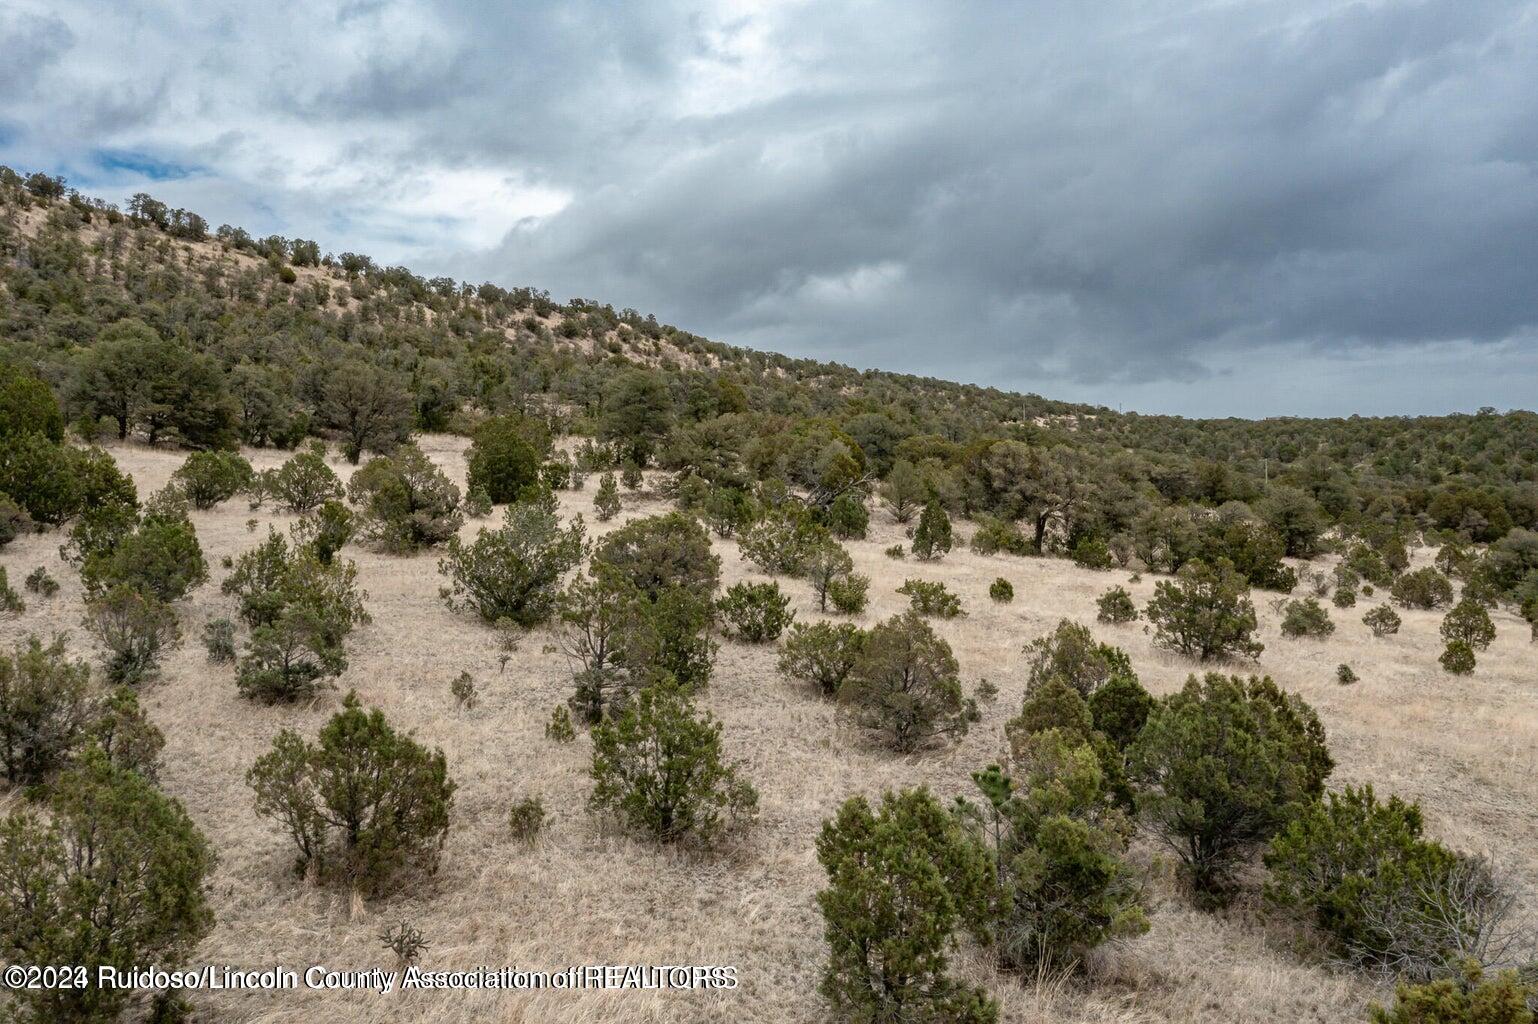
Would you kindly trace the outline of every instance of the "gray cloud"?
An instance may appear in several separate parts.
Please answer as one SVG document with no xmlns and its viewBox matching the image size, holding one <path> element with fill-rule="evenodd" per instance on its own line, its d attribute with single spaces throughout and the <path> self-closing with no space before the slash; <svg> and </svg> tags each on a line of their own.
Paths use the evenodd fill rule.
<svg viewBox="0 0 1538 1024">
<path fill-rule="evenodd" d="M 311 235 L 436 272 L 534 285 L 638 308 L 720 340 L 1160 411 L 1215 413 L 1439 411 L 1487 404 L 1532 407 L 1538 295 L 1538 3 L 1509 0 L 1268 0 L 1210 5 L 1171 2 L 783 5 L 734 0 L 711 3 L 457 5 L 416 0 L 314 4 L 289 23 L 214 3 L 101 19 L 79 2 L 49 5 L 79 44 L 54 35 L 45 92 L 0 104 L 0 116 L 31 130 L 5 147 L 94 173 L 81 150 L 108 145 L 193 161 L 207 173 L 156 187 L 214 202 L 213 218 L 266 217 L 256 228 Z M 158 80 L 160 110 L 113 127 L 87 114 L 115 74 L 124 84 Z M 193 40 L 205 58 L 177 61 Z M 124 45 L 92 46 L 105 33 Z"/>
</svg>

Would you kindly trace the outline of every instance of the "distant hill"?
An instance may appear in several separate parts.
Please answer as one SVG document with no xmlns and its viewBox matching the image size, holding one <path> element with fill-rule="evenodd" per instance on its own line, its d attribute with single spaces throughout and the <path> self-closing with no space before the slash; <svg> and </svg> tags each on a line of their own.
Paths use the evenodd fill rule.
<svg viewBox="0 0 1538 1024">
<path fill-rule="evenodd" d="M 428 279 L 355 253 L 325 254 L 315 241 L 251 235 L 139 194 L 124 211 L 71 190 L 61 178 L 0 170 L 0 358 L 49 382 L 71 422 L 107 420 L 125 433 L 192 446 L 291 444 L 307 433 L 346 433 L 360 394 L 405 415 L 376 441 L 413 429 L 466 432 L 484 416 L 509 412 L 536 415 L 557 432 L 616 439 L 604 405 L 635 397 L 638 377 L 650 380 L 663 420 L 646 456 L 664 469 L 691 470 L 717 485 L 742 486 L 773 477 L 813 488 L 832 442 L 852 453 L 866 487 L 903 460 L 921 468 L 927 488 L 948 503 L 1017 519 L 1045 506 L 1094 507 L 1089 520 L 1051 511 L 1064 545 L 1080 530 L 1104 538 L 1127 535 L 1149 507 L 1216 508 L 1229 501 L 1261 502 L 1278 486 L 1305 492 L 1328 523 L 1398 531 L 1443 530 L 1484 542 L 1538 524 L 1538 415 L 1528 411 L 1439 417 L 1219 420 L 1140 415 L 988 388 L 755 351 L 709 340 L 637 312 L 581 298 L 559 303 L 539 289 Z M 140 407 L 119 416 L 102 390 L 107 351 L 186 367 L 181 390 L 134 398 Z M 1002 440 L 1023 444 L 1036 460 L 1023 468 L 988 467 L 990 447 Z M 1066 497 L 1049 494 L 1065 473 L 1086 493 Z M 987 479 L 1014 472 L 1035 481 Z"/>
</svg>

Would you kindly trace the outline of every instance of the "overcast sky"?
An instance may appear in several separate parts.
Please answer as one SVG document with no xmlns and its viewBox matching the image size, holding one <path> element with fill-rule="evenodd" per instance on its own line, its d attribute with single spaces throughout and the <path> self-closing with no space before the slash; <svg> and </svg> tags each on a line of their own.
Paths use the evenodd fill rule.
<svg viewBox="0 0 1538 1024">
<path fill-rule="evenodd" d="M 117 200 L 140 188 L 220 222 L 317 239 L 327 251 L 355 250 L 423 272 L 537 287 L 636 308 L 717 340 L 1147 411 L 1203 415 L 1410 413 L 1538 406 L 1538 3 L 1515 0 L 1277 0 L 925 3 L 308 1 L 301 4 L 187 0 L 5 0 L 0 6 L 0 163 L 63 174 L 82 190 Z"/>
</svg>

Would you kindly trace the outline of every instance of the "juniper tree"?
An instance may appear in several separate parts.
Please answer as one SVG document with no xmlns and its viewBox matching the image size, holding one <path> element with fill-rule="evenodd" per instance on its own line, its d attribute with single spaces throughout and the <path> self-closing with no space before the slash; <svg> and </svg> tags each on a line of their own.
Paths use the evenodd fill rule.
<svg viewBox="0 0 1538 1024">
<path fill-rule="evenodd" d="M 966 734 L 968 726 L 968 708 L 958 678 L 959 667 L 949 645 L 915 612 L 909 611 L 877 625 L 870 631 L 859 659 L 839 689 L 839 700 L 852 714 L 856 722 L 880 737 L 884 743 L 900 753 L 911 753 L 934 739 Z"/>
<path fill-rule="evenodd" d="M 826 611 L 831 589 L 853 573 L 854 564 L 852 558 L 843 546 L 829 538 L 811 546 L 803 561 L 802 572 L 818 600 L 819 610 Z"/>
<path fill-rule="evenodd" d="M 992 1024 L 998 1020 L 998 1008 L 982 991 L 951 978 L 948 954 L 962 928 L 983 936 L 994 878 L 989 858 L 925 788 L 884 794 L 878 811 L 862 796 L 850 798 L 822 828 L 815 846 L 829 883 L 816 897 L 824 919 L 829 958 L 819 988 L 837 1019 L 897 1024 L 904 1021 L 937 1024 Z"/>
<path fill-rule="evenodd" d="M 1440 626 L 1440 636 L 1446 644 L 1461 643 L 1475 651 L 1486 650 L 1495 637 L 1495 628 L 1486 609 L 1478 602 L 1465 598 L 1446 614 Z"/>
<path fill-rule="evenodd" d="M 768 510 L 754 523 L 740 534 L 739 545 L 743 558 L 752 562 L 769 574 L 799 576 L 806 572 L 814 556 L 831 557 L 829 545 L 836 545 L 827 530 L 813 519 L 806 509 L 794 503 L 788 503 Z"/>
<path fill-rule="evenodd" d="M 460 492 L 417 446 L 408 443 L 398 446 L 391 455 L 374 458 L 354 474 L 347 486 L 348 499 L 357 507 L 358 524 L 362 534 L 386 551 L 405 554 L 442 543 L 456 535 L 465 518 L 460 505 Z"/>
<path fill-rule="evenodd" d="M 1330 620 L 1327 610 L 1314 598 L 1310 597 L 1302 600 L 1287 602 L 1279 629 L 1285 637 L 1323 637 L 1334 633 L 1336 625 Z"/>
<path fill-rule="evenodd" d="M 547 492 L 538 499 L 518 502 L 506 508 L 502 527 L 492 530 L 482 527 L 468 544 L 456 536 L 449 538 L 446 554 L 438 563 L 439 572 L 450 579 L 450 585 L 441 592 L 452 609 L 470 608 L 486 623 L 506 619 L 525 627 L 547 619 L 553 609 L 561 577 L 581 560 L 584 553 L 584 528 L 580 516 L 568 527 L 562 530 L 553 496 Z"/>
<path fill-rule="evenodd" d="M 248 488 L 255 477 L 250 463 L 238 453 L 225 451 L 204 451 L 191 453 L 171 477 L 195 509 L 209 509 Z"/>
<path fill-rule="evenodd" d="M 339 477 L 325 462 L 325 445 L 317 440 L 304 450 L 297 453 L 276 469 L 263 472 L 255 483 L 257 501 L 270 496 L 282 511 L 303 514 L 321 506 L 328 501 L 341 499 L 345 493 Z"/>
<path fill-rule="evenodd" d="M 914 533 L 912 543 L 913 553 L 922 560 L 936 560 L 951 550 L 952 543 L 952 530 L 950 520 L 939 500 L 931 500 L 925 505 Z"/>
<path fill-rule="evenodd" d="M 789 610 L 790 598 L 782 593 L 777 584 L 771 581 L 767 583 L 738 583 L 728 589 L 718 604 L 718 608 L 731 634 L 748 643 L 774 642 L 795 617 L 795 613 Z"/>
<path fill-rule="evenodd" d="M 215 862 L 214 852 L 178 802 L 158 792 L 144 775 L 113 763 L 101 750 L 92 748 L 57 782 L 46 821 L 29 810 L 14 811 L 0 826 L 0 958 L 11 963 L 73 965 L 86 969 L 87 985 L 16 988 L 14 995 L 24 1020 L 42 1024 L 62 1021 L 105 1022 L 116 1020 L 132 994 L 126 989 L 97 985 L 97 973 L 105 967 L 123 971 L 150 963 L 174 969 L 187 959 L 212 928 L 214 917 L 206 901 L 205 884 Z"/>
<path fill-rule="evenodd" d="M 1097 617 L 1098 621 L 1113 624 L 1120 624 L 1136 620 L 1138 613 L 1130 595 L 1123 587 L 1115 586 L 1106 591 L 1097 601 L 1098 612 Z"/>
<path fill-rule="evenodd" d="M 292 550 L 284 536 L 270 530 L 267 541 L 242 555 L 222 585 L 223 592 L 238 597 L 240 615 L 251 631 L 237 671 L 237 683 L 242 695 L 269 703 L 288 702 L 312 695 L 322 681 L 340 674 L 347 667 L 345 641 L 355 626 L 369 621 L 356 583 L 356 566 L 352 563 L 323 565 L 309 549 Z"/>
<path fill-rule="evenodd" d="M 482 490 L 494 504 L 506 504 L 519 500 L 525 490 L 535 484 L 539 477 L 539 461 L 544 447 L 548 447 L 548 436 L 541 427 L 519 416 L 500 416 L 489 419 L 477 427 L 472 435 L 472 442 L 466 454 L 468 489 L 473 492 Z"/>
<path fill-rule="evenodd" d="M 1034 640 L 1023 649 L 1028 661 L 1027 687 L 1036 685 L 1050 677 L 1058 677 L 1087 698 L 1102 685 L 1116 676 L 1135 678 L 1128 655 L 1118 647 L 1096 641 L 1089 628 L 1068 619 L 1061 619 L 1053 631 Z"/>
<path fill-rule="evenodd" d="M 1264 646 L 1252 637 L 1257 627 L 1255 610 L 1248 596 L 1248 586 L 1226 561 L 1221 560 L 1211 566 L 1197 560 L 1182 567 L 1175 581 L 1160 581 L 1145 613 L 1155 627 L 1155 643 L 1201 660 L 1239 656 L 1258 658 Z"/>
<path fill-rule="evenodd" d="M 160 754 L 165 742 L 163 733 L 151 722 L 139 703 L 137 693 L 129 686 L 120 686 L 113 690 L 100 702 L 99 713 L 89 728 L 89 741 L 95 744 L 112 764 L 120 768 L 137 772 L 150 781 L 156 781 L 160 766 Z"/>
<path fill-rule="evenodd" d="M 44 781 L 67 762 L 81 743 L 97 713 L 97 702 L 88 666 L 82 661 L 68 659 L 64 637 L 56 637 L 46 646 L 35 636 L 17 644 L 9 655 L 0 654 L 0 766 L 4 769 L 6 781 L 13 786 L 30 786 Z"/>
<path fill-rule="evenodd" d="M 1153 832 L 1182 859 L 1199 898 L 1209 903 L 1224 900 L 1231 872 L 1241 857 L 1275 835 L 1297 808 L 1318 796 L 1332 766 L 1316 714 L 1302 699 L 1282 694 L 1270 680 L 1209 673 L 1202 681 L 1192 676 L 1182 690 L 1158 702 L 1128 753 L 1129 770 L 1139 783 L 1138 808 Z"/>
<path fill-rule="evenodd" d="M 1434 609 L 1453 602 L 1454 591 L 1451 581 L 1435 568 L 1426 567 L 1402 575 L 1394 581 L 1390 591 L 1392 599 L 1402 607 L 1426 610 Z"/>
<path fill-rule="evenodd" d="M 167 503 L 148 510 L 136 526 L 109 543 L 103 543 L 85 556 L 81 568 L 81 577 L 88 595 L 98 596 L 120 586 L 163 602 L 174 602 L 182 599 L 208 579 L 208 568 L 194 528 L 183 510 Z"/>
<path fill-rule="evenodd" d="M 174 611 L 156 597 L 142 595 L 121 583 L 108 592 L 87 602 L 84 628 L 98 641 L 105 653 L 105 674 L 108 682 L 115 684 L 137 685 L 156 676 L 162 654 L 180 644 L 181 634 Z"/>
<path fill-rule="evenodd" d="M 1056 729 L 1034 734 L 1014 764 L 1015 776 L 996 764 L 972 775 L 983 799 L 978 805 L 959 799 L 957 811 L 992 858 L 997 888 L 991 901 L 990 933 L 1005 965 L 1018 971 L 1082 964 L 1087 953 L 1108 940 L 1138 934 L 1148 929 L 1140 883 L 1124 856 L 1131 825 L 1115 807 L 1105 788 L 1097 754 L 1087 745 Z"/>
<path fill-rule="evenodd" d="M 606 472 L 600 478 L 599 486 L 595 495 L 593 504 L 596 518 L 603 523 L 617 516 L 623 508 L 616 480 L 612 472 Z"/>
<path fill-rule="evenodd" d="M 571 708 L 587 725 L 601 721 L 624 696 L 631 683 L 627 646 L 637 643 L 636 630 L 643 627 L 645 596 L 616 570 L 602 563 L 594 563 L 588 573 L 579 575 L 556 597 L 557 641 L 571 664 L 576 690 L 570 701 Z"/>
<path fill-rule="evenodd" d="M 778 663 L 779 670 L 790 677 L 810 683 L 825 697 L 835 697 L 863 653 L 868 637 L 866 632 L 851 624 L 818 622 L 809 625 L 798 623 L 792 625 L 783 645 Z"/>
<path fill-rule="evenodd" d="M 881 500 L 898 523 L 908 523 L 924 502 L 926 495 L 926 489 L 922 476 L 911 461 L 900 459 L 893 465 L 878 491 Z"/>
<path fill-rule="evenodd" d="M 1365 613 L 1362 620 L 1370 629 L 1375 637 L 1381 638 L 1398 632 L 1402 622 L 1401 617 L 1387 605 L 1380 605 Z"/>
<path fill-rule="evenodd" d="M 611 532 L 600 541 L 594 553 L 594 558 L 616 568 L 650 599 L 654 600 L 665 588 L 681 585 L 708 600 L 719 583 L 720 559 L 711 551 L 709 538 L 694 517 L 678 512 L 634 520 Z"/>
<path fill-rule="evenodd" d="M 1487 960 L 1505 956 L 1512 933 L 1501 906 L 1510 903 L 1485 861 L 1460 855 L 1425 836 L 1420 805 L 1391 798 L 1380 803 L 1371 787 L 1346 788 L 1310 805 L 1273 838 L 1264 859 L 1271 876 L 1265 891 L 1274 902 L 1307 910 L 1342 958 L 1356 966 L 1373 968 L 1420 980 L 1457 971 L 1463 956 Z"/>
<path fill-rule="evenodd" d="M 365 711 L 356 694 L 348 693 L 342 708 L 321 730 L 315 743 L 308 743 L 290 730 L 282 730 L 247 774 L 258 815 L 275 819 L 287 831 L 297 850 L 295 869 L 299 874 L 313 869 L 320 878 L 376 893 L 388 888 L 406 871 L 435 872 L 448 828 L 456 785 L 449 777 L 442 750 L 431 751 L 391 726 L 378 708 Z"/>
<path fill-rule="evenodd" d="M 595 811 L 613 813 L 626 827 L 665 843 L 689 841 L 708 846 L 732 826 L 744 824 L 756 814 L 757 792 L 743 777 L 741 767 L 723 759 L 720 725 L 709 715 L 696 712 L 685 690 L 666 679 L 640 690 L 618 715 L 593 727 L 592 792 L 589 803 Z"/>
</svg>

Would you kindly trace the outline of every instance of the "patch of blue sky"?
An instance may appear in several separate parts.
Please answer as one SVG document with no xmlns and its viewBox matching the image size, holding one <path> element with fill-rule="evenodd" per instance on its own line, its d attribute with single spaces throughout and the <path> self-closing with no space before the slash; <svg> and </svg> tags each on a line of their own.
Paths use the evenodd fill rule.
<svg viewBox="0 0 1538 1024">
<path fill-rule="evenodd" d="M 154 181 L 176 180 L 192 176 L 206 170 L 196 165 L 190 165 L 159 157 L 142 151 L 115 149 L 95 149 L 91 155 L 91 162 L 105 175 L 131 175 Z"/>
</svg>

